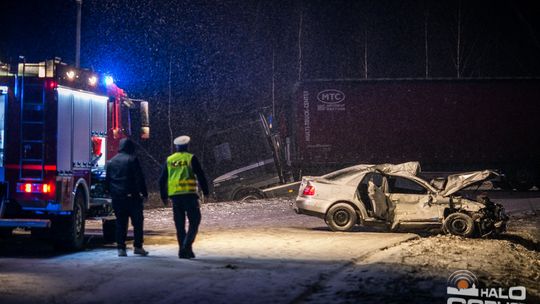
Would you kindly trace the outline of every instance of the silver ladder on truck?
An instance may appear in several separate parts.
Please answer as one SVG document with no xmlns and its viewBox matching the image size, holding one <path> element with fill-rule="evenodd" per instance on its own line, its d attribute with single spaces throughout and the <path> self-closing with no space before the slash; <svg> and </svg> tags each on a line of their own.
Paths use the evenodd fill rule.
<svg viewBox="0 0 540 304">
<path fill-rule="evenodd" d="M 44 177 L 45 135 L 45 114 L 46 102 L 44 85 L 40 82 L 37 84 L 24 84 L 24 74 L 21 78 L 20 115 L 20 140 L 19 179 L 27 181 L 42 181 Z"/>
</svg>

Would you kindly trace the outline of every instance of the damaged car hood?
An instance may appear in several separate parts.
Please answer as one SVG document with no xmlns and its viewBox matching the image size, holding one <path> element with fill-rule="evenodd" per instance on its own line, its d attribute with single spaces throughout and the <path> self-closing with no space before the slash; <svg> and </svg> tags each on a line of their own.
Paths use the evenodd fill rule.
<svg viewBox="0 0 540 304">
<path fill-rule="evenodd" d="M 484 170 L 482 171 L 478 171 L 449 175 L 444 189 L 440 193 L 440 195 L 445 196 L 449 196 L 465 188 L 474 184 L 479 183 L 492 178 L 500 175 L 494 171 L 488 170 Z"/>
</svg>

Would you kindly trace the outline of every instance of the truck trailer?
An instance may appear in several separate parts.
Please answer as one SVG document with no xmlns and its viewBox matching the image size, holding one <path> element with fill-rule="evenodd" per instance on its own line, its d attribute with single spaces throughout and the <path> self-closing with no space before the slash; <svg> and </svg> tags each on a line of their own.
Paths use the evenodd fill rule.
<svg viewBox="0 0 540 304">
<path fill-rule="evenodd" d="M 136 131 L 143 139 L 149 137 L 148 102 L 130 99 L 125 92 L 114 84 L 112 78 L 84 69 L 77 69 L 55 59 L 37 63 L 18 63 L 15 72 L 5 67 L 0 74 L 0 236 L 9 236 L 15 228 L 30 229 L 32 234 L 52 241 L 56 247 L 71 250 L 81 249 L 84 243 L 85 221 L 88 217 L 102 219 L 104 237 L 109 241 L 114 241 L 114 218 L 112 214 L 111 199 L 104 190 L 105 170 L 106 162 L 117 153 L 120 138 L 136 135 L 131 132 L 133 121 L 139 121 L 142 127 Z M 134 112 L 140 112 L 140 117 L 133 119 Z"/>
<path fill-rule="evenodd" d="M 537 119 L 540 115 L 540 80 L 523 78 L 503 79 L 446 79 L 435 79 L 309 80 L 297 84 L 291 102 L 283 106 L 276 117 L 262 112 L 235 124 L 233 128 L 212 130 L 207 138 L 210 148 L 206 158 L 217 164 L 213 167 L 231 169 L 218 174 L 213 183 L 215 196 L 221 200 L 257 198 L 296 193 L 302 175 L 319 175 L 356 164 L 400 163 L 408 161 L 420 161 L 424 177 L 436 177 L 470 170 L 495 169 L 506 178 L 499 186 L 522 190 L 540 185 L 540 136 L 537 130 Z M 236 151 L 261 151 L 258 155 L 238 156 Z"/>
</svg>

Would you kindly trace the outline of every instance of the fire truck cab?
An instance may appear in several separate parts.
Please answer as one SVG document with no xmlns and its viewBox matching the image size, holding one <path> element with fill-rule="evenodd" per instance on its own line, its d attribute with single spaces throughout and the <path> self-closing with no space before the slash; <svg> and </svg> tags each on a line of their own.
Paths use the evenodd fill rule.
<svg viewBox="0 0 540 304">
<path fill-rule="evenodd" d="M 114 226 L 110 196 L 104 191 L 106 161 L 115 155 L 121 138 L 135 136 L 131 130 L 134 124 L 140 124 L 140 138 L 149 138 L 148 105 L 146 101 L 130 99 L 124 91 L 116 86 L 112 79 L 89 70 L 73 68 L 55 59 L 37 63 L 19 63 L 15 72 L 6 65 L 0 66 L 0 237 L 10 235 L 14 228 L 30 229 L 33 235 L 48 238 L 59 248 L 73 250 L 82 249 L 84 242 L 85 220 L 91 217 L 103 219 L 103 229 L 105 240 L 114 241 Z"/>
</svg>

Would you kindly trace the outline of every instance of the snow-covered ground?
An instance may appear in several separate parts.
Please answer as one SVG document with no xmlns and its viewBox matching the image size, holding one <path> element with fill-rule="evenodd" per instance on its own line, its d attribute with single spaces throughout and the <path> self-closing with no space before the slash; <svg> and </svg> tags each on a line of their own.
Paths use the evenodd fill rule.
<svg viewBox="0 0 540 304">
<path fill-rule="evenodd" d="M 138 257 L 130 253 L 127 258 L 117 257 L 114 244 L 103 244 L 99 235 L 99 222 L 88 221 L 88 247 L 84 252 L 65 254 L 56 253 L 44 243 L 31 240 L 28 234 L 18 231 L 13 239 L 0 241 L 0 303 L 271 303 L 300 303 L 304 302 L 325 303 L 423 303 L 446 302 L 446 280 L 453 271 L 463 269 L 473 271 L 485 286 L 507 286 L 522 285 L 527 288 L 528 300 L 539 301 L 540 293 L 537 283 L 540 279 L 539 228 L 539 215 L 528 210 L 540 207 L 540 198 L 508 200 L 508 209 L 514 210 L 508 233 L 498 239 L 467 239 L 438 235 L 419 236 L 414 233 L 389 233 L 372 229 L 359 228 L 349 233 L 331 233 L 321 219 L 295 214 L 289 206 L 290 200 L 264 200 L 252 202 L 234 202 L 207 204 L 202 205 L 203 222 L 194 249 L 198 259 L 178 260 L 171 208 L 153 208 L 145 211 L 145 248 L 150 251 L 149 257 Z"/>
<path fill-rule="evenodd" d="M 540 303 L 540 214 L 531 212 L 512 215 L 509 232 L 495 239 L 466 239 L 459 237 L 444 235 L 438 235 L 420 238 L 383 250 L 358 261 L 325 283 L 324 288 L 310 295 L 305 301 L 311 303 L 324 303 L 333 302 L 337 298 L 339 303 L 352 303 L 356 301 L 363 303 L 403 303 L 445 303 L 447 281 L 450 275 L 456 270 L 468 270 L 476 275 L 481 287 L 500 288 L 507 291 L 509 287 L 524 286 L 527 290 L 527 301 L 516 301 L 516 303 Z M 497 301 L 492 298 L 487 300 Z"/>
</svg>

